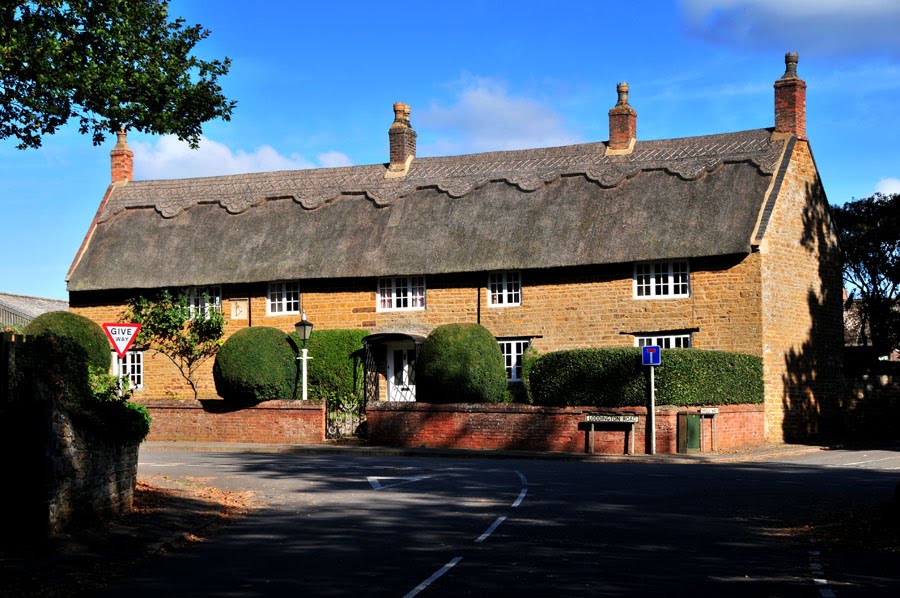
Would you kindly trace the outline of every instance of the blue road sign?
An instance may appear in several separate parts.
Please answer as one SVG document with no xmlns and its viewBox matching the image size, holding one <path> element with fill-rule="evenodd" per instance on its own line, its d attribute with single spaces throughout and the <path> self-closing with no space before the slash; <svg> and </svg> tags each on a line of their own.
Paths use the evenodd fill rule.
<svg viewBox="0 0 900 598">
<path fill-rule="evenodd" d="M 661 364 L 661 347 L 654 345 L 642 347 L 642 365 L 649 366 L 657 366 Z"/>
</svg>

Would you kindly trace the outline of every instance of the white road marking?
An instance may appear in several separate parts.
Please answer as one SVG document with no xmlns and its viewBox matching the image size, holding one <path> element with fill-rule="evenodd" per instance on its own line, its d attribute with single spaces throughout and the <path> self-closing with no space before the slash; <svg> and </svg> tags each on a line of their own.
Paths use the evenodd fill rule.
<svg viewBox="0 0 900 598">
<path fill-rule="evenodd" d="M 432 476 L 400 477 L 368 476 L 367 480 L 375 491 L 392 487 L 419 481 L 430 478 Z M 382 484 L 381 480 L 389 480 L 393 483 Z"/>
<path fill-rule="evenodd" d="M 460 562 L 463 558 L 458 556 L 454 558 L 424 581 L 404 596 L 403 598 L 413 598 L 425 589 L 432 583 Z"/>
<path fill-rule="evenodd" d="M 523 486 L 528 484 L 526 477 L 520 472 L 518 471 L 515 471 L 516 474 L 519 478 Z"/>
<path fill-rule="evenodd" d="M 900 459 L 900 455 L 894 455 L 894 456 L 876 459 L 865 460 L 861 461 L 842 464 L 832 464 L 828 466 L 834 468 L 837 467 L 844 467 L 878 462 L 897 459 Z"/>
<path fill-rule="evenodd" d="M 475 543 L 480 543 L 487 539 L 507 518 L 506 516 L 501 516 L 496 519 L 488 529 L 480 536 L 475 540 Z"/>
<path fill-rule="evenodd" d="M 512 503 L 512 508 L 516 508 L 520 506 L 524 499 L 527 494 L 527 488 L 522 488 L 516 500 Z"/>
</svg>

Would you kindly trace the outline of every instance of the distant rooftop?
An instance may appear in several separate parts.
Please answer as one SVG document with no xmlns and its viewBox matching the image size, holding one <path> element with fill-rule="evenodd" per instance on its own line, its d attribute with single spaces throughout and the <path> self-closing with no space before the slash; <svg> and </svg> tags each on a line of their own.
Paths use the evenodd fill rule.
<svg viewBox="0 0 900 598">
<path fill-rule="evenodd" d="M 12 294 L 0 293 L 0 328 L 22 325 L 26 324 L 37 316 L 50 311 L 68 311 L 68 302 L 60 300 L 27 296 Z"/>
</svg>

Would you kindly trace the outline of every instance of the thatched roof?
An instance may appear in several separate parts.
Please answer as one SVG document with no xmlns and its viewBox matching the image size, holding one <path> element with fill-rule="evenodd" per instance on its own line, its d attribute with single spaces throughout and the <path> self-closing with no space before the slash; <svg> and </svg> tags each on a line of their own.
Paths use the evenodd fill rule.
<svg viewBox="0 0 900 598">
<path fill-rule="evenodd" d="M 236 283 L 292 279 L 361 277 L 543 268 L 748 253 L 773 175 L 789 157 L 784 140 L 773 139 L 768 128 L 737 133 L 637 143 L 631 155 L 605 156 L 606 143 L 432 158 L 415 158 L 406 177 L 385 180 L 386 165 L 275 172 L 205 178 L 130 182 L 113 186 L 68 280 L 70 291 Z"/>
</svg>

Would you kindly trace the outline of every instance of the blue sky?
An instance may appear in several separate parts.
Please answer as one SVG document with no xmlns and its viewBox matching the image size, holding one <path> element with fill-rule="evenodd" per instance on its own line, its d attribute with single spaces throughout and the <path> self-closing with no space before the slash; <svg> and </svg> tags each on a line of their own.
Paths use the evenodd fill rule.
<svg viewBox="0 0 900 598">
<path fill-rule="evenodd" d="M 784 52 L 800 52 L 799 74 L 807 83 L 807 132 L 831 204 L 880 192 L 900 192 L 900 4 L 894 0 L 653 0 L 638 2 L 518 2 L 390 3 L 353 2 L 311 3 L 273 0 L 263 3 L 229 1 L 173 0 L 169 12 L 213 31 L 196 52 L 206 58 L 229 56 L 234 64 L 222 87 L 238 104 L 231 122 L 209 122 L 199 151 L 171 139 L 130 134 L 137 180 L 386 162 L 393 101 L 410 103 L 420 157 L 607 140 L 607 112 L 616 102 L 616 82 L 629 82 L 631 104 L 638 113 L 638 138 L 645 140 L 690 136 L 773 126 L 773 82 L 784 72 Z M 71 125 L 35 150 L 16 150 L 13 139 L 0 142 L 0 292 L 67 299 L 64 278 L 109 182 L 109 153 L 116 139 L 96 148 Z"/>
</svg>

